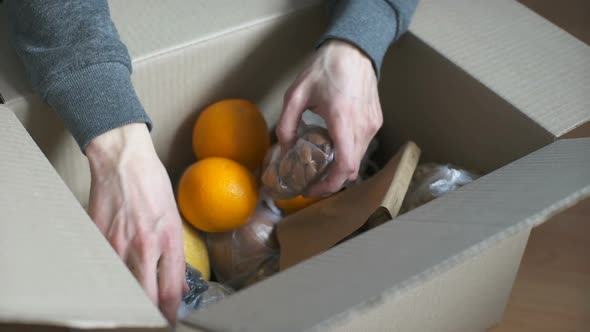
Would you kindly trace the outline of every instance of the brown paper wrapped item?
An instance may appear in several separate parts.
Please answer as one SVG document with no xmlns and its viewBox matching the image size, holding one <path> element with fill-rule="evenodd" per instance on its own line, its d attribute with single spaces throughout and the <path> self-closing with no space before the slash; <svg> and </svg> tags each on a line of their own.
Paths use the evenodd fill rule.
<svg viewBox="0 0 590 332">
<path fill-rule="evenodd" d="M 281 249 L 280 264 L 280 269 L 283 270 L 330 248 L 355 232 L 367 223 L 372 227 L 391 219 L 397 215 L 409 185 L 421 152 L 418 146 L 412 142 L 407 142 L 386 165 L 383 169 L 374 176 L 360 184 L 310 206 L 281 220 L 277 226 L 277 234 Z"/>
</svg>

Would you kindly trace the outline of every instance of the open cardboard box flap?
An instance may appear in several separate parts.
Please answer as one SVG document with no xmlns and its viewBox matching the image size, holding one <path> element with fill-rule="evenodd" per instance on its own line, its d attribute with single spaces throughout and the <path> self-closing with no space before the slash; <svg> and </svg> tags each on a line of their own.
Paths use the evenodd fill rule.
<svg viewBox="0 0 590 332">
<path fill-rule="evenodd" d="M 245 290 L 188 318 L 184 324 L 214 331 L 301 331 L 319 327 L 337 326 L 345 323 L 350 316 L 375 309 L 385 302 L 403 301 L 405 292 L 471 260 L 498 243 L 528 230 L 590 195 L 590 138 L 558 141 L 468 185 L 369 231 Z M 489 303 L 500 301 L 497 294 L 490 294 Z M 425 324 L 405 321 L 408 331 L 413 324 Z M 426 319 L 435 320 L 436 314 L 427 314 Z M 330 291 L 323 290 L 324 285 L 330 285 Z M 456 293 L 466 289 L 455 289 Z M 501 289 L 495 288 L 498 293 L 502 293 Z"/>
<path fill-rule="evenodd" d="M 79 328 L 109 328 L 130 327 L 165 328 L 167 323 L 72 194 L 13 113 L 0 105 L 0 267 L 0 330 L 3 323 L 17 323 L 37 325 L 55 325 Z"/>
<path fill-rule="evenodd" d="M 472 330 L 485 328 L 500 318 L 530 228 L 589 194 L 590 174 L 590 139 L 552 141 L 589 120 L 590 47 L 512 0 L 421 0 L 407 36 L 396 45 L 384 64 L 380 90 L 386 123 L 396 123 L 395 130 L 383 130 L 384 139 L 398 142 L 415 137 L 426 158 L 454 162 L 490 173 L 475 182 L 310 259 L 190 317 L 179 330 L 197 329 L 267 331 L 349 327 L 361 321 L 364 328 L 382 329 L 394 321 L 396 330 Z M 30 93 L 21 66 L 7 47 L 0 50 L 0 88 L 7 102 L 75 195 L 71 194 L 8 109 L 0 109 L 0 239 L 0 266 L 5 267 L 0 277 L 0 322 L 56 325 L 89 328 L 130 327 L 161 328 L 166 323 L 76 201 L 86 202 L 89 185 L 88 164 L 53 113 Z M 222 97 L 240 95 L 259 102 L 270 125 L 276 122 L 281 105 L 281 97 L 322 28 L 319 7 L 302 10 L 290 1 L 258 0 L 246 10 L 239 10 L 244 5 L 229 1 L 207 2 L 208 18 L 235 15 L 236 21 L 227 20 L 193 39 L 190 34 L 197 10 L 176 10 L 168 2 L 112 0 L 113 18 L 134 59 L 134 83 L 144 106 L 156 124 L 152 134 L 157 150 L 174 179 L 191 160 L 190 133 L 198 109 Z M 183 9 L 203 3 L 181 0 L 174 4 Z M 263 9 L 264 17 L 258 20 L 254 8 Z M 0 31 L 2 45 L 9 43 Z M 449 122 L 459 130 L 448 130 Z"/>
<path fill-rule="evenodd" d="M 464 187 L 400 217 L 394 222 L 386 223 L 235 295 L 189 318 L 185 325 L 214 330 L 249 330 L 253 331 L 304 330 L 351 310 L 369 309 L 380 301 L 392 301 L 403 290 L 430 279 L 475 256 L 500 241 L 538 224 L 590 194 L 590 138 L 558 141 Z M 60 179 L 11 111 L 0 107 L 0 178 L 0 209 L 2 213 L 0 251 L 1 265 L 7 267 L 0 276 L 1 300 L 0 320 L 7 323 L 52 324 L 85 328 L 142 327 L 163 328 L 166 323 Z M 327 284 L 331 285 L 329 296 L 320 288 Z M 293 315 L 293 307 L 298 309 L 297 315 Z"/>
<path fill-rule="evenodd" d="M 411 33 L 455 64 L 523 113 L 555 137 L 560 137 L 580 125 L 590 120 L 590 98 L 586 98 L 589 90 L 590 72 L 584 69 L 590 68 L 590 46 L 513 0 L 486 1 L 482 0 L 427 0 L 421 2 L 410 29 Z"/>
</svg>

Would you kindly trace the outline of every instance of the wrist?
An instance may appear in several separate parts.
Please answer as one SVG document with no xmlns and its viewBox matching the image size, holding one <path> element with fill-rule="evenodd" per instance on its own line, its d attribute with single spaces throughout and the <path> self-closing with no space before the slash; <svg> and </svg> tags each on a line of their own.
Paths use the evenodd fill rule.
<svg viewBox="0 0 590 332">
<path fill-rule="evenodd" d="M 361 49 L 351 42 L 339 39 L 330 39 L 323 43 L 320 49 L 325 52 L 331 60 L 346 66 L 359 66 L 373 70 L 374 70 L 372 61 L 368 55 Z"/>
<path fill-rule="evenodd" d="M 113 165 L 120 165 L 126 161 L 151 154 L 155 154 L 155 152 L 149 131 L 147 127 L 144 123 L 133 123 L 116 128 L 98 136 L 91 141 L 86 148 L 85 153 L 93 170 L 96 170 Z"/>
</svg>

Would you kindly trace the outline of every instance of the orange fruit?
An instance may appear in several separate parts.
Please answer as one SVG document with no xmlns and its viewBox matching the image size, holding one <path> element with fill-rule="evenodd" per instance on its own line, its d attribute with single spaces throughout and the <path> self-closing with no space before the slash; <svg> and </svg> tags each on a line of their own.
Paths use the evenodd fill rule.
<svg viewBox="0 0 590 332">
<path fill-rule="evenodd" d="M 211 157 L 192 164 L 183 174 L 180 180 L 178 190 L 178 206 L 185 219 L 196 228 L 208 232 L 219 232 L 228 231 L 238 227 L 247 222 L 249 218 L 254 212 L 258 199 L 257 183 L 252 173 L 242 165 L 232 160 L 218 157 Z"/>
<path fill-rule="evenodd" d="M 277 207 L 287 214 L 290 214 L 300 210 L 323 199 L 321 198 L 309 198 L 300 195 L 294 198 L 282 200 L 276 200 L 275 203 Z"/>
<path fill-rule="evenodd" d="M 229 99 L 220 101 L 209 106 L 200 114 L 193 129 L 193 150 L 198 160 L 210 157 L 220 157 L 233 160 L 245 166 L 253 172 L 260 167 L 270 144 L 270 138 L 267 125 L 264 118 L 256 105 L 249 101 L 242 99 Z"/>
</svg>

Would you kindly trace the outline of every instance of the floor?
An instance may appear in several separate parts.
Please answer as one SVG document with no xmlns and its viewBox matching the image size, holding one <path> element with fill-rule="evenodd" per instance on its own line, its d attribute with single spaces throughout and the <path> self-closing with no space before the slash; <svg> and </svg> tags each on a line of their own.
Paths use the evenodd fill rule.
<svg viewBox="0 0 590 332">
<path fill-rule="evenodd" d="M 532 231 L 503 320 L 499 325 L 489 330 L 489 332 L 526 332 L 530 331 L 541 332 L 547 331 L 574 332 L 590 332 L 590 198 L 569 210 L 555 217 Z"/>
</svg>

